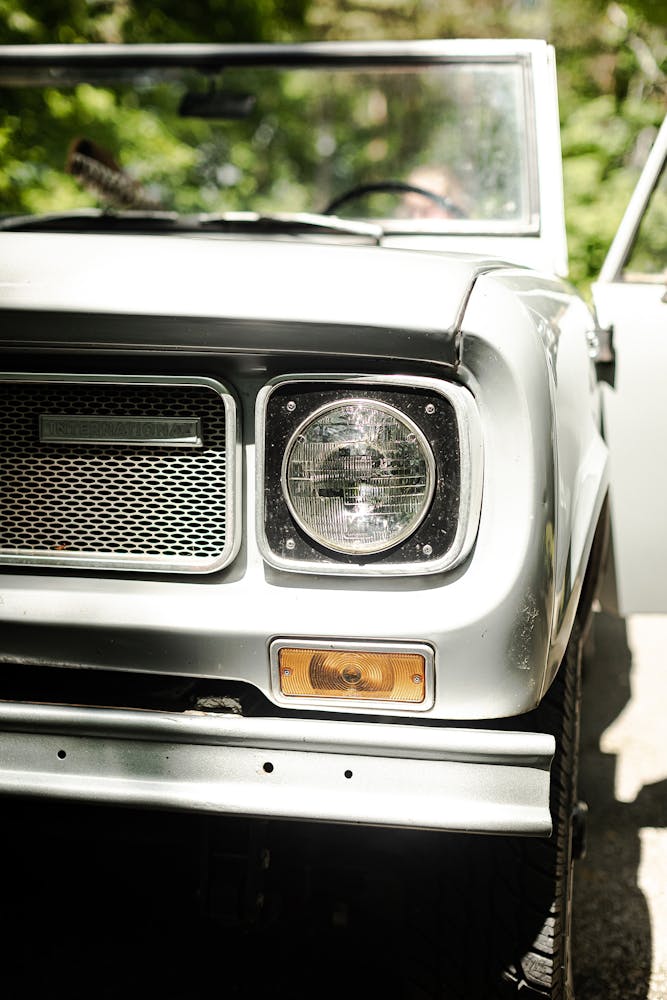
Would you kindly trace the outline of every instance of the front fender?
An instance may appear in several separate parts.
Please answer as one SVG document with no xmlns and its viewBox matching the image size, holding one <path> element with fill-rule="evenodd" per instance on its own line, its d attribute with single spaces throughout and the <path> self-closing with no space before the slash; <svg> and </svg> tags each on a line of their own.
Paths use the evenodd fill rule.
<svg viewBox="0 0 667 1000">
<path fill-rule="evenodd" d="M 587 335 L 594 321 L 582 300 L 561 281 L 518 269 L 486 275 L 477 282 L 464 317 L 462 377 L 474 393 L 480 409 L 485 437 L 485 478 L 484 515 L 498 533 L 506 532 L 524 552 L 521 573 L 499 552 L 495 570 L 524 591 L 523 607 L 517 607 L 514 625 L 515 639 L 504 667 L 510 677 L 529 666 L 530 679 L 525 688 L 541 697 L 555 675 L 569 637 L 597 524 L 608 487 L 608 454 L 601 434 L 599 393 L 588 351 Z M 490 543 L 481 523 L 477 551 Z"/>
</svg>

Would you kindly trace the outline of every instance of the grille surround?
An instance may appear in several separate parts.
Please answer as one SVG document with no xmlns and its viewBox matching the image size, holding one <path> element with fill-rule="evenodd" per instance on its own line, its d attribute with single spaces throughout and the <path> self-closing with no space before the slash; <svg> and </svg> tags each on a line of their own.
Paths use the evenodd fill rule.
<svg viewBox="0 0 667 1000">
<path fill-rule="evenodd" d="M 236 402 L 228 386 L 208 377 L 26 373 L 2 373 L 0 409 L 0 563 L 7 565 L 180 573 L 211 573 L 226 567 L 237 554 L 240 542 L 239 445 Z M 188 446 L 181 441 L 40 441 L 40 419 L 47 414 L 135 421 L 139 426 L 144 418 L 201 421 L 204 444 Z"/>
</svg>

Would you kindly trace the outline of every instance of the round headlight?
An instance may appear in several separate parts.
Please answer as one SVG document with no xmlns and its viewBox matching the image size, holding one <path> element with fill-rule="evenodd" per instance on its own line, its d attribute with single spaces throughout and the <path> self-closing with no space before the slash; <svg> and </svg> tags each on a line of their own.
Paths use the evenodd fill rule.
<svg viewBox="0 0 667 1000">
<path fill-rule="evenodd" d="M 430 446 L 420 429 L 402 412 L 379 401 L 364 399 L 353 399 L 326 405 L 301 424 L 287 445 L 282 468 L 282 489 L 291 514 L 304 532 L 324 546 L 339 552 L 351 554 L 379 553 L 396 545 L 412 534 L 425 516 L 433 495 L 435 483 L 435 463 Z"/>
</svg>

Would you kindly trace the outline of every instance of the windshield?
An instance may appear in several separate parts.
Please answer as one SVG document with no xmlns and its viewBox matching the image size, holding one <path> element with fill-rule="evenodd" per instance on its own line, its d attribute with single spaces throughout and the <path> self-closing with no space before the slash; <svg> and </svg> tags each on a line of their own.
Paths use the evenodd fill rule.
<svg viewBox="0 0 667 1000">
<path fill-rule="evenodd" d="M 535 223 L 534 196 L 531 191 L 530 136 L 526 135 L 527 92 L 522 61 L 505 59 L 487 62 L 464 59 L 378 69 L 351 66 L 289 69 L 270 67 L 230 68 L 210 79 L 193 74 L 176 83 L 92 85 L 4 90 L 0 140 L 3 158 L 0 210 L 5 215 L 68 211 L 86 207 L 161 209 L 181 213 L 250 211 L 264 213 L 334 212 L 341 217 L 377 220 L 398 231 L 484 231 L 527 232 Z M 116 198 L 107 188 L 104 171 L 124 171 L 129 187 Z"/>
</svg>

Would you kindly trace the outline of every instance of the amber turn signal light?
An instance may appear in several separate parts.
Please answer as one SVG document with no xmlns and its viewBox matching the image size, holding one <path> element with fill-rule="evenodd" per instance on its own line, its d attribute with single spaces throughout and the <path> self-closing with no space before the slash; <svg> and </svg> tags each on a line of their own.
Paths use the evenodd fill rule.
<svg viewBox="0 0 667 1000">
<path fill-rule="evenodd" d="M 388 701 L 417 704 L 424 702 L 426 689 L 426 657 L 416 653 L 382 651 L 378 652 L 350 649 L 291 648 L 285 645 L 278 652 L 278 667 L 280 690 L 284 697 Z"/>
</svg>

